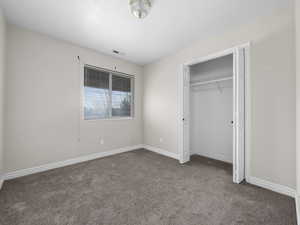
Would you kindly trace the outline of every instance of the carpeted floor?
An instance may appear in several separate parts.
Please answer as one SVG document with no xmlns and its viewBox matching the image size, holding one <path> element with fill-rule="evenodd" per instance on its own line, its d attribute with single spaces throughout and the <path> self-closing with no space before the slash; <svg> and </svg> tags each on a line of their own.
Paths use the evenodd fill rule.
<svg viewBox="0 0 300 225">
<path fill-rule="evenodd" d="M 58 169 L 5 182 L 3 188 L 0 192 L 0 225 L 7 225 L 296 225 L 296 217 L 294 199 L 247 184 L 237 185 L 233 184 L 231 170 L 229 165 L 196 156 L 187 164 L 181 165 L 175 160 L 144 150 L 134 151 Z"/>
</svg>

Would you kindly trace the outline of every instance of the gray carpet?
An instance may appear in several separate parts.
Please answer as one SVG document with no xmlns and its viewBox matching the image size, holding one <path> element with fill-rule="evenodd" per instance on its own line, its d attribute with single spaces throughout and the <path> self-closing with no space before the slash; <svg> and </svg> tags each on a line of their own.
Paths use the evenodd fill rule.
<svg viewBox="0 0 300 225">
<path fill-rule="evenodd" d="M 237 185 L 233 184 L 230 165 L 196 156 L 187 165 L 181 165 L 175 160 L 144 150 L 134 151 L 58 169 L 5 182 L 3 188 L 0 192 L 0 225 L 7 225 L 296 225 L 295 205 L 293 199 L 282 195 L 247 184 Z"/>
</svg>

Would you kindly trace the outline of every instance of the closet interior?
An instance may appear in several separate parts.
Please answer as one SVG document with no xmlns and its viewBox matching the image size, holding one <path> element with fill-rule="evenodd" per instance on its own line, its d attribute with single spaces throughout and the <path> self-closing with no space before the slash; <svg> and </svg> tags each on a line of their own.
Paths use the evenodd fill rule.
<svg viewBox="0 0 300 225">
<path fill-rule="evenodd" d="M 233 54 L 218 58 L 190 66 L 190 155 L 198 155 L 230 163 L 233 163 Z"/>
</svg>

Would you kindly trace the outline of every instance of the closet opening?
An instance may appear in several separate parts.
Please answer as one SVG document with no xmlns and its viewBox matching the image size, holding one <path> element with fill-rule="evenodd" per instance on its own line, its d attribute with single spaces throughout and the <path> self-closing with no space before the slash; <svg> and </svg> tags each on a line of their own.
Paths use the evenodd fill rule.
<svg viewBox="0 0 300 225">
<path fill-rule="evenodd" d="M 198 155 L 232 164 L 233 160 L 233 88 L 233 54 L 217 58 L 190 66 L 190 149 L 190 155 Z"/>
<path fill-rule="evenodd" d="M 246 116 L 249 117 L 246 111 L 247 104 L 246 87 L 247 78 L 248 74 L 247 70 L 248 66 L 247 59 L 249 52 L 249 44 L 224 51 L 183 65 L 183 75 L 181 75 L 181 91 L 180 104 L 181 108 L 180 117 L 179 147 L 180 153 L 180 163 L 187 163 L 192 155 L 197 155 L 202 157 L 225 162 L 228 166 L 232 166 L 233 183 L 240 183 L 246 178 L 246 141 L 247 137 L 246 128 Z"/>
</svg>

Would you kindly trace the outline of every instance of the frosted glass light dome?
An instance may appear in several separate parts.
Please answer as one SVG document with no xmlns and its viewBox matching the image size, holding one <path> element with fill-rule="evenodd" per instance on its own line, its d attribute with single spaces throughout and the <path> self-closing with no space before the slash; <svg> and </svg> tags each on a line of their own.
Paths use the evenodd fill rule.
<svg viewBox="0 0 300 225">
<path fill-rule="evenodd" d="M 138 18 L 141 19 L 147 16 L 149 12 L 151 7 L 151 3 L 150 0 L 129 0 L 130 9 L 132 14 Z"/>
</svg>

